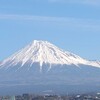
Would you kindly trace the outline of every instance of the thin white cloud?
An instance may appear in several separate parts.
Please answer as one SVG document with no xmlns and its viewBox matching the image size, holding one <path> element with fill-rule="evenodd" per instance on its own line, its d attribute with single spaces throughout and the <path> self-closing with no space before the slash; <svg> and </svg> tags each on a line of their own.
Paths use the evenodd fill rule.
<svg viewBox="0 0 100 100">
<path fill-rule="evenodd" d="M 95 5 L 100 5 L 100 0 L 48 0 L 48 2 L 54 2 L 67 3 L 75 3 L 82 4 Z"/>
<path fill-rule="evenodd" d="M 50 21 L 51 24 L 54 23 L 61 25 L 68 26 L 73 27 L 71 26 L 76 27 L 88 28 L 92 29 L 93 28 L 97 30 L 98 28 L 99 30 L 100 24 L 100 20 L 95 20 L 85 19 L 73 18 L 69 17 L 71 18 L 67 17 L 55 17 L 45 16 L 41 16 L 27 15 L 20 15 L 6 14 L 0 14 L 0 20 L 3 20 L 1 21 L 6 20 L 11 20 L 16 21 L 14 20 L 23 21 L 28 21 L 35 22 L 33 21 L 38 22 L 45 22 L 49 23 Z"/>
<path fill-rule="evenodd" d="M 42 21 L 67 21 L 68 19 L 61 17 L 53 17 L 45 16 L 41 16 L 27 15 L 19 15 L 7 14 L 8 15 L 4 14 L 0 14 L 0 19 L 4 19 L 17 20 L 29 20 Z"/>
<path fill-rule="evenodd" d="M 45 16 L 41 16 L 27 15 L 20 15 L 6 14 L 0 14 L 0 19 L 4 19 L 15 20 L 29 20 L 33 21 L 31 20 L 36 21 L 43 21 L 56 22 L 67 22 L 71 21 L 75 22 L 76 20 L 79 21 L 82 19 L 71 18 L 65 17 L 55 17 Z"/>
</svg>

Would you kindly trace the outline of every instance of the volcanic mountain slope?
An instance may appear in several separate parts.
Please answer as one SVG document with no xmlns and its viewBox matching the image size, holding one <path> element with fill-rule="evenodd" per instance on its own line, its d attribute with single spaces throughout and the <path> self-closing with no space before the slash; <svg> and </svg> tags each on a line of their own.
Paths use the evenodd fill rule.
<svg viewBox="0 0 100 100">
<path fill-rule="evenodd" d="M 30 66 L 31 67 L 33 63 L 39 63 L 41 67 L 42 65 L 43 67 L 43 63 L 48 64 L 50 64 L 50 67 L 52 67 L 52 65 L 59 65 L 57 64 L 64 65 L 76 65 L 78 67 L 80 64 L 93 66 L 96 67 L 100 67 L 100 64 L 98 62 L 90 61 L 84 59 L 72 53 L 68 52 L 66 52 L 60 49 L 54 45 L 46 41 L 40 41 L 34 40 L 33 42 L 24 48 L 13 55 L 7 59 L 3 61 L 0 65 L 2 67 L 6 66 L 7 63 L 7 68 L 11 67 L 9 66 L 14 66 L 18 64 L 19 63 L 21 63 L 21 67 L 23 67 L 28 61 Z"/>
<path fill-rule="evenodd" d="M 6 59 L 0 63 L 0 83 L 1 89 L 5 89 L 9 94 L 9 89 L 7 88 L 10 88 L 10 93 L 15 93 L 13 92 L 19 93 L 19 91 L 26 92 L 24 91 L 28 92 L 28 89 L 26 88 L 30 88 L 32 92 L 34 89 L 35 93 L 37 91 L 39 92 L 44 91 L 49 89 L 58 92 L 63 92 L 61 93 L 68 91 L 65 87 L 69 86 L 70 87 L 69 85 L 74 86 L 74 89 L 76 92 L 77 90 L 77 88 L 75 88 L 76 86 L 81 87 L 85 86 L 86 88 L 82 88 L 81 91 L 86 90 L 88 86 L 92 86 L 93 87 L 99 86 L 100 82 L 100 79 L 97 77 L 100 77 L 100 62 L 94 61 L 90 61 L 82 58 L 72 53 L 64 51 L 61 49 L 60 49 L 54 45 L 46 41 L 40 41 L 34 40 L 33 42 L 10 57 Z M 74 90 L 71 88 L 69 88 L 69 92 L 70 91 Z M 3 92 L 1 91 L 0 91 L 1 93 Z M 95 90 L 94 88 L 92 89 Z"/>
</svg>

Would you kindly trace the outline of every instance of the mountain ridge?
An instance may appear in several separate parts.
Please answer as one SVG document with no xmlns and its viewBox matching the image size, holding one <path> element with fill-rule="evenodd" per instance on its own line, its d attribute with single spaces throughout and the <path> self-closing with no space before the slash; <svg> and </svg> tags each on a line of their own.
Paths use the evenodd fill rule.
<svg viewBox="0 0 100 100">
<path fill-rule="evenodd" d="M 17 63 L 21 63 L 21 67 L 24 66 L 25 63 L 30 62 L 30 67 L 31 67 L 33 63 L 39 63 L 41 68 L 42 71 L 42 67 L 44 63 L 47 64 L 51 65 L 50 66 L 50 69 L 53 64 L 68 65 L 74 65 L 78 67 L 79 67 L 80 64 L 86 65 L 90 65 L 91 66 L 100 68 L 100 62 L 95 61 L 91 61 L 84 59 L 77 55 L 67 51 L 65 51 L 52 44 L 47 41 L 37 40 L 35 40 L 33 41 L 28 45 L 24 48 L 23 48 L 11 56 L 1 62 L 0 66 L 2 66 L 2 67 L 6 65 L 7 64 L 9 66 L 13 65 L 11 66 L 13 66 L 17 64 Z"/>
<path fill-rule="evenodd" d="M 37 41 L 35 40 L 24 48 L 14 54 L 3 61 L 0 65 L 0 94 L 15 94 L 32 92 L 37 93 L 42 93 L 42 91 L 51 90 L 55 91 L 55 93 L 58 93 L 65 94 L 69 92 L 72 93 L 88 92 L 87 91 L 89 92 L 97 90 L 99 91 L 100 89 L 100 78 L 99 80 L 100 74 L 100 62 L 94 61 L 90 61 L 82 58 L 72 53 L 64 51 L 63 50 L 48 42 L 44 41 Z"/>
</svg>

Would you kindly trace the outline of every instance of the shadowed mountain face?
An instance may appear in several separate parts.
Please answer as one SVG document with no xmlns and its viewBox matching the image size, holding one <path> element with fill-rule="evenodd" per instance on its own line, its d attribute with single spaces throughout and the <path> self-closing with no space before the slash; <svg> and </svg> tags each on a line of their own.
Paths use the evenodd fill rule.
<svg viewBox="0 0 100 100">
<path fill-rule="evenodd" d="M 100 66 L 99 62 L 93 61 L 89 61 L 82 58 L 76 55 L 69 52 L 65 52 L 52 44 L 49 43 L 45 41 L 34 41 L 29 45 L 21 50 L 10 57 L 1 62 L 0 67 L 0 93 L 3 94 L 16 94 L 28 92 L 41 93 L 44 91 L 46 91 L 50 90 L 55 93 L 60 93 L 65 94 L 68 92 L 72 93 L 79 92 L 89 92 L 99 90 L 100 85 Z"/>
</svg>

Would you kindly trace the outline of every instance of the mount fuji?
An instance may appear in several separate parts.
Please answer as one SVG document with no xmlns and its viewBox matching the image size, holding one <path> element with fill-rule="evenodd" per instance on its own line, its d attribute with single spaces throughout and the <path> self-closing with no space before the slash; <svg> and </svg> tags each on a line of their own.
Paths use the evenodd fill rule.
<svg viewBox="0 0 100 100">
<path fill-rule="evenodd" d="M 46 41 L 40 41 L 34 40 L 33 42 L 28 45 L 24 48 L 14 54 L 6 59 L 0 62 L 0 93 L 3 94 L 16 94 L 28 92 L 41 93 L 44 91 L 52 90 L 55 93 L 64 93 L 71 92 L 69 93 L 76 92 L 88 92 L 100 90 L 99 88 L 100 86 L 100 62 L 98 61 L 90 61 L 82 58 L 72 53 L 64 51 L 61 49 L 60 49 L 54 45 Z"/>
</svg>

